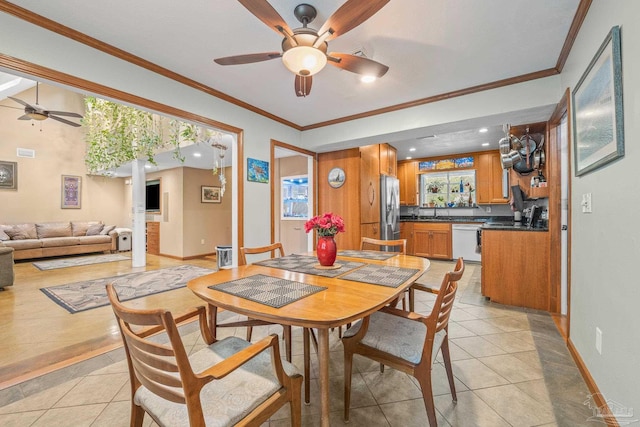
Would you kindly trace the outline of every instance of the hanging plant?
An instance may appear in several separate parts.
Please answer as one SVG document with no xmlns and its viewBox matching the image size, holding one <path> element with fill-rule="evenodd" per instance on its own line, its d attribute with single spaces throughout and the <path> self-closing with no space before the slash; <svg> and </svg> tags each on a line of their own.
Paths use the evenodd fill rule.
<svg viewBox="0 0 640 427">
<path fill-rule="evenodd" d="M 177 159 L 181 159 L 179 143 L 175 140 L 163 138 L 163 131 L 162 118 L 157 115 L 131 107 L 115 103 L 95 97 L 85 97 L 85 104 L 86 110 L 82 123 L 86 130 L 85 139 L 87 143 L 85 162 L 91 173 L 97 173 L 116 168 L 137 159 L 145 159 L 155 165 L 154 157 L 157 152 L 170 146 L 174 146 L 174 155 Z"/>
</svg>

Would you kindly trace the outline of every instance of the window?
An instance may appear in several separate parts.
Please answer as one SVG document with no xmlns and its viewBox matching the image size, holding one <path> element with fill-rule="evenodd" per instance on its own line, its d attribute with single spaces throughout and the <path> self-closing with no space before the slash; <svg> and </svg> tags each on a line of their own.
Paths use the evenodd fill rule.
<svg viewBox="0 0 640 427">
<path fill-rule="evenodd" d="M 472 207 L 476 204 L 475 183 L 475 170 L 468 170 L 464 171 L 437 172 L 429 173 L 424 173 L 420 175 L 420 191 L 421 205 L 425 207 Z"/>
<path fill-rule="evenodd" d="M 281 178 L 281 219 L 300 220 L 306 220 L 309 218 L 308 213 L 308 179 L 307 175 L 302 175 L 298 176 L 290 176 Z"/>
</svg>

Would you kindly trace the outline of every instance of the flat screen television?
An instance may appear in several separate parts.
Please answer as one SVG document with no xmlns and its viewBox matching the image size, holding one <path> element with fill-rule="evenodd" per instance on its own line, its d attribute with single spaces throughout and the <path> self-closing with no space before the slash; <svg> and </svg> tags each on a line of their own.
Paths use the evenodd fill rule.
<svg viewBox="0 0 640 427">
<path fill-rule="evenodd" d="M 151 180 L 146 182 L 145 201 L 145 212 L 160 213 L 160 190 L 160 180 Z"/>
</svg>

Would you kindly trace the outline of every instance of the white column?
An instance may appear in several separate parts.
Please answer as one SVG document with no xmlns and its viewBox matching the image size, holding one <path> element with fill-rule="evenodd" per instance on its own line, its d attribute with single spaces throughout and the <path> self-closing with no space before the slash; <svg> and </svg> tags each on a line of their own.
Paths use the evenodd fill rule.
<svg viewBox="0 0 640 427">
<path fill-rule="evenodd" d="M 145 210 L 145 187 L 146 183 L 145 164 L 145 160 L 136 160 L 132 162 L 132 256 L 132 267 L 142 267 L 146 265 L 146 233 Z"/>
</svg>

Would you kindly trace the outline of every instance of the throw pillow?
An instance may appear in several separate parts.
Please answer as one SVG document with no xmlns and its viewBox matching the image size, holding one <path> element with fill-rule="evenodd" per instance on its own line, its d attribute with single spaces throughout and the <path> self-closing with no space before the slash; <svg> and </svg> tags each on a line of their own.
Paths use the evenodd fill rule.
<svg viewBox="0 0 640 427">
<path fill-rule="evenodd" d="M 89 226 L 86 233 L 87 236 L 98 235 L 100 234 L 104 227 L 104 225 L 102 224 L 95 224 Z"/>
<path fill-rule="evenodd" d="M 11 228 L 5 229 L 4 232 L 9 236 L 11 240 L 24 240 L 29 239 L 29 237 L 27 233 L 23 230 L 17 227 L 13 227 Z"/>
<path fill-rule="evenodd" d="M 104 227 L 100 233 L 102 235 L 108 235 L 111 231 L 115 229 L 115 225 L 111 225 L 109 226 L 104 226 Z"/>
<path fill-rule="evenodd" d="M 5 233 L 3 228 L 0 228 L 0 241 L 6 241 L 10 240 L 10 237 Z"/>
</svg>

